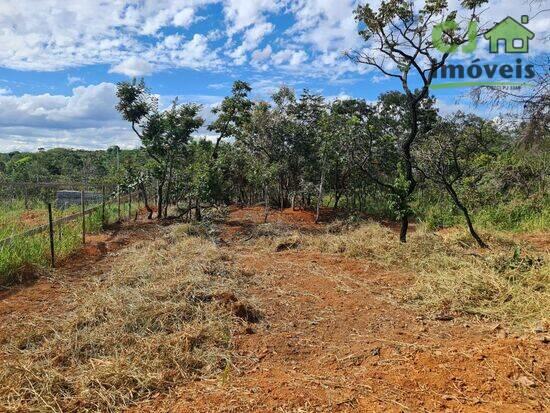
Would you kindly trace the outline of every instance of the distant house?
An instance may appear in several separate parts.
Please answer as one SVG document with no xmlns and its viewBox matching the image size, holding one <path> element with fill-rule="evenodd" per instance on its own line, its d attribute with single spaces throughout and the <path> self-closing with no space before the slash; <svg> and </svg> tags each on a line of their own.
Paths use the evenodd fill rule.
<svg viewBox="0 0 550 413">
<path fill-rule="evenodd" d="M 528 23 L 528 16 L 523 15 L 521 18 L 522 24 L 510 17 L 507 17 L 497 24 L 483 36 L 486 39 L 490 41 L 490 53 L 499 53 L 499 45 L 501 41 L 504 43 L 505 51 L 507 53 L 527 53 L 529 49 L 529 40 L 533 39 L 535 34 L 525 27 L 522 23 Z"/>
</svg>

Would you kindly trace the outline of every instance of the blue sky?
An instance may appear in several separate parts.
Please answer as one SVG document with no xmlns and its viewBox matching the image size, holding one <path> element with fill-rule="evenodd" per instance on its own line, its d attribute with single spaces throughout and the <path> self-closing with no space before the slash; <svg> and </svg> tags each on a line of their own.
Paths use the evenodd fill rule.
<svg viewBox="0 0 550 413">
<path fill-rule="evenodd" d="M 213 119 L 210 110 L 229 93 L 233 80 L 242 79 L 252 84 L 254 98 L 267 99 L 273 90 L 284 84 L 299 90 L 307 88 L 331 98 L 353 97 L 374 100 L 384 91 L 399 88 L 398 84 L 363 66 L 356 65 L 343 57 L 343 51 L 366 47 L 357 34 L 357 26 L 352 13 L 358 2 L 353 0 L 113 0 L 3 0 L 0 4 L 0 152 L 58 147 L 101 149 L 116 144 L 125 147 L 136 147 L 139 143 L 114 109 L 116 82 L 143 75 L 147 83 L 165 106 L 176 95 L 183 101 L 194 101 L 204 105 L 203 114 L 207 121 Z M 548 52 L 547 39 L 550 25 L 547 12 L 541 12 L 544 1 L 531 6 L 527 3 L 510 0 L 489 1 L 481 22 L 489 26 L 509 15 L 518 18 L 524 13 L 533 17 L 527 26 L 537 34 L 528 59 Z M 473 110 L 466 96 L 468 89 L 436 91 L 442 113 L 458 110 Z M 484 51 L 487 43 L 483 39 L 477 56 L 484 61 L 496 59 Z M 471 61 L 472 56 L 457 56 L 455 60 Z M 450 7 L 458 7 L 458 1 L 450 0 Z"/>
</svg>

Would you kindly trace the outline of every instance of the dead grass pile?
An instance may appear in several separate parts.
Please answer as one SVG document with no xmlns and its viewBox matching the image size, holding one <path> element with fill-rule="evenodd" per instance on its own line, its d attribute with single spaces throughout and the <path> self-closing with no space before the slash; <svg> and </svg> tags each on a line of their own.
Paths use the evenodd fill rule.
<svg viewBox="0 0 550 413">
<path fill-rule="evenodd" d="M 409 243 L 403 244 L 398 241 L 398 235 L 393 231 L 374 222 L 367 222 L 357 228 L 338 233 L 312 234 L 295 234 L 270 240 L 265 244 L 270 250 L 280 245 L 292 245 L 304 249 L 314 249 L 325 253 L 342 254 L 349 257 L 364 258 L 379 267 L 406 272 L 415 276 L 415 285 L 403 296 L 407 301 L 421 306 L 431 312 L 451 314 L 471 314 L 506 322 L 512 326 L 525 327 L 550 318 L 550 259 L 549 254 L 533 250 L 525 244 L 518 244 L 506 237 L 482 234 L 491 246 L 490 250 L 479 250 L 466 232 L 459 230 L 441 234 L 426 231 L 420 228 L 410 235 Z"/>
<path fill-rule="evenodd" d="M 36 316 L 20 327 L 13 336 L 0 344 L 0 411 L 118 411 L 139 401 L 166 392 L 190 379 L 215 375 L 230 365 L 232 328 L 242 323 L 259 321 L 260 316 L 256 306 L 240 299 L 240 292 L 249 278 L 234 268 L 231 256 L 222 253 L 208 240 L 186 234 L 202 232 L 188 227 L 176 227 L 168 235 L 153 242 L 137 244 L 122 253 L 111 272 L 82 291 L 77 292 L 70 312 L 61 317 Z"/>
</svg>

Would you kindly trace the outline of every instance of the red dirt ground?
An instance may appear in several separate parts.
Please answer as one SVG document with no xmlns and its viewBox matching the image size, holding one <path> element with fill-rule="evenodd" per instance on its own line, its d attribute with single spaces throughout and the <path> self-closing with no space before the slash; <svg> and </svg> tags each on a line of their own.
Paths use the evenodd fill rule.
<svg viewBox="0 0 550 413">
<path fill-rule="evenodd" d="M 550 364 L 548 346 L 532 337 L 507 337 L 506 332 L 492 325 L 465 319 L 437 322 L 399 304 L 395 294 L 410 284 L 413 276 L 378 270 L 366 261 L 304 251 L 260 253 L 251 246 L 235 241 L 251 227 L 263 221 L 262 209 L 247 208 L 232 211 L 223 232 L 226 247 L 233 251 L 240 267 L 258 279 L 248 295 L 258 300 L 265 316 L 264 321 L 252 329 L 235 332 L 234 345 L 237 354 L 233 371 L 222 379 L 195 382 L 182 387 L 166 398 L 139 406 L 138 411 L 195 412 L 347 412 L 428 411 L 495 412 L 545 411 L 548 407 L 547 375 Z M 294 223 L 300 229 L 315 228 L 312 213 L 287 210 L 271 214 L 268 222 Z"/>
<path fill-rule="evenodd" d="M 261 207 L 232 210 L 222 229 L 223 247 L 234 255 L 237 265 L 255 280 L 246 294 L 262 309 L 263 320 L 234 332 L 235 365 L 219 378 L 185 383 L 166 396 L 159 396 L 137 407 L 133 411 L 192 412 L 494 412 L 548 411 L 550 395 L 547 380 L 550 361 L 548 346 L 530 335 L 520 337 L 507 334 L 502 328 L 467 318 L 437 321 L 399 303 L 400 293 L 410 285 L 414 275 L 381 270 L 367 261 L 301 250 L 261 252 L 251 243 L 238 242 L 253 226 L 264 221 Z M 34 311 L 61 311 L 63 299 L 78 282 L 79 277 L 97 277 L 109 269 L 109 253 L 125 244 L 155 234 L 152 226 L 136 233 L 132 227 L 110 235 L 111 239 L 96 240 L 93 247 L 81 252 L 80 260 L 72 260 L 51 279 L 41 279 L 32 286 L 22 287 L 0 300 L 0 325 Z M 317 230 L 310 212 L 287 210 L 270 214 L 269 222 L 281 221 L 302 230 Z"/>
</svg>

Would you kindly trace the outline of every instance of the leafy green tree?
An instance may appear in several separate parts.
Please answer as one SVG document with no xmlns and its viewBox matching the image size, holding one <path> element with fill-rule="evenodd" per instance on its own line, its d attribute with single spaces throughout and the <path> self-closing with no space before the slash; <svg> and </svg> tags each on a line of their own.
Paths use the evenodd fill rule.
<svg viewBox="0 0 550 413">
<path fill-rule="evenodd" d="M 159 218 L 167 213 L 167 206 L 170 200 L 171 192 L 176 164 L 185 158 L 186 149 L 193 133 L 197 131 L 204 122 L 202 118 L 198 116 L 201 106 L 194 104 L 187 104 L 179 105 L 176 98 L 169 110 L 159 111 L 157 99 L 150 94 L 143 81 L 134 82 L 122 82 L 117 85 L 117 97 L 120 99 L 116 109 L 122 114 L 123 118 L 130 122 L 134 131 L 141 141 L 147 153 L 154 162 L 153 174 L 158 182 L 157 194 L 158 210 L 157 214 Z M 165 206 L 165 193 L 167 202 Z"/>
<path fill-rule="evenodd" d="M 441 120 L 418 146 L 415 150 L 416 167 L 425 178 L 433 182 L 447 192 L 456 206 L 463 214 L 470 233 L 481 248 L 488 247 L 475 230 L 468 208 L 459 195 L 459 188 L 467 184 L 469 189 L 473 189 L 487 171 L 487 167 L 493 159 L 498 142 L 499 136 L 492 124 L 474 115 L 466 115 L 462 113 L 457 113 L 452 118 Z"/>
<path fill-rule="evenodd" d="M 251 92 L 251 88 L 248 83 L 241 81 L 237 81 L 233 84 L 231 96 L 224 98 L 220 106 L 213 109 L 212 112 L 217 115 L 217 119 L 212 124 L 208 126 L 208 130 L 219 133 L 212 155 L 214 159 L 218 157 L 218 149 L 221 141 L 226 138 L 232 137 L 236 137 L 241 131 L 242 126 L 248 121 L 253 104 L 247 96 Z"/>
<path fill-rule="evenodd" d="M 453 48 L 469 40 L 472 36 L 466 29 L 462 31 L 456 27 L 448 28 L 443 31 L 450 48 L 445 52 L 439 53 L 430 36 L 432 25 L 455 19 L 457 13 L 449 11 L 445 1 L 437 0 L 427 0 L 421 9 L 415 8 L 415 3 L 405 0 L 388 0 L 382 2 L 376 11 L 369 4 L 359 5 L 355 11 L 356 19 L 361 25 L 359 33 L 366 43 L 364 48 L 346 53 L 348 57 L 358 63 L 374 67 L 388 77 L 399 80 L 405 94 L 408 117 L 408 124 L 399 139 L 399 161 L 396 165 L 399 176 L 391 185 L 392 193 L 396 195 L 395 206 L 400 211 L 401 219 L 400 242 L 406 242 L 410 211 L 409 202 L 417 184 L 414 174 L 412 149 L 419 136 L 419 112 L 423 103 L 429 96 L 429 88 L 437 70 L 443 66 Z M 470 13 L 469 21 L 478 20 L 477 8 L 487 0 L 464 0 L 461 5 Z M 415 88 L 419 81 L 421 86 Z"/>
</svg>

